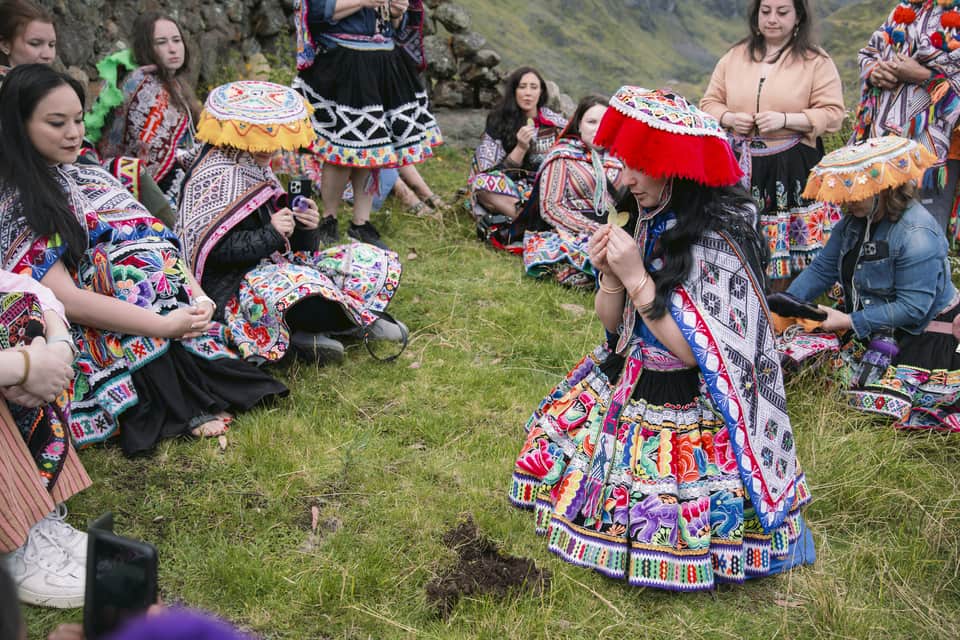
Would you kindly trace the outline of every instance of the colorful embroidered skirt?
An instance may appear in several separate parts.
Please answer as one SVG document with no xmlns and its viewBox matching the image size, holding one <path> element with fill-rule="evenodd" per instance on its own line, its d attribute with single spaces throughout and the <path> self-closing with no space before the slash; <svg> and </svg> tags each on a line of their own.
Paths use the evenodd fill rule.
<svg viewBox="0 0 960 640">
<path fill-rule="evenodd" d="M 699 370 L 642 371 L 631 396 L 609 433 L 603 425 L 623 359 L 612 354 L 605 344 L 581 361 L 539 406 L 526 425 L 527 437 L 515 466 L 510 498 L 516 506 L 535 509 L 536 533 L 547 536 L 549 549 L 565 560 L 637 586 L 686 591 L 710 589 L 721 583 L 742 583 L 745 579 L 770 575 L 815 560 L 812 538 L 799 509 L 810 500 L 803 473 L 798 472 L 796 502 L 782 525 L 765 533 L 742 483 L 726 426 L 701 390 Z"/>
<path fill-rule="evenodd" d="M 276 362 L 285 355 L 289 345 L 291 330 L 285 316 L 294 306 L 313 298 L 319 298 L 332 303 L 343 312 L 349 326 L 366 326 L 375 321 L 379 313 L 384 311 L 395 293 L 400 281 L 402 270 L 397 254 L 365 243 L 353 243 L 311 253 L 297 252 L 264 261 L 245 275 L 237 295 L 228 302 L 225 315 L 232 342 L 243 358 L 258 361 Z"/>
<path fill-rule="evenodd" d="M 422 162 L 433 155 L 432 147 L 442 144 L 442 137 L 435 119 L 428 109 L 428 96 L 419 79 L 415 65 L 401 49 L 361 51 L 340 46 L 318 55 L 312 66 L 304 70 L 294 79 L 293 88 L 302 93 L 315 109 L 312 119 L 318 138 L 313 149 L 325 163 L 363 168 L 393 167 Z"/>
<path fill-rule="evenodd" d="M 770 252 L 767 274 L 771 280 L 795 277 L 812 262 L 826 244 L 832 229 L 841 217 L 841 209 L 831 204 L 804 200 L 801 196 L 810 170 L 819 160 L 822 153 L 800 142 L 788 149 L 771 155 L 753 154 L 751 173 L 751 193 L 760 210 L 758 231 L 767 238 Z"/>
<path fill-rule="evenodd" d="M 563 231 L 557 231 L 528 231 L 524 234 L 522 259 L 527 274 L 536 278 L 551 277 L 560 284 L 576 288 L 594 288 L 595 273 L 589 259 L 588 247 L 590 235 L 575 236 Z"/>
<path fill-rule="evenodd" d="M 76 361 L 70 427 L 75 444 L 82 448 L 118 435 L 125 453 L 131 454 L 150 449 L 160 438 L 187 434 L 192 419 L 225 411 L 245 410 L 270 397 L 287 393 L 284 386 L 252 365 L 238 359 L 225 345 L 222 326 L 216 324 L 209 334 L 191 339 L 174 341 L 162 338 L 128 335 L 75 325 L 72 330 L 82 350 Z M 88 253 L 75 276 L 81 287 L 134 304 L 162 315 L 190 303 L 185 267 L 178 251 L 168 240 L 152 237 L 99 246 Z"/>
<path fill-rule="evenodd" d="M 67 456 L 69 445 L 64 424 L 69 421 L 69 393 L 63 392 L 54 403 L 37 408 L 32 408 L 10 403 L 9 410 L 36 466 L 41 483 L 48 491 L 54 488 Z M 0 350 L 29 344 L 27 337 L 27 325 L 33 321 L 44 324 L 43 311 L 35 294 L 14 292 L 10 293 L 0 292 Z"/>
</svg>

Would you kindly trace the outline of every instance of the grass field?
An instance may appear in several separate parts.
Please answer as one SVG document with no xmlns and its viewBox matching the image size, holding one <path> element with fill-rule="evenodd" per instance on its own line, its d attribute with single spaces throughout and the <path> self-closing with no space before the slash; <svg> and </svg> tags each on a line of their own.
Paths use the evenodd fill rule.
<svg viewBox="0 0 960 640">
<path fill-rule="evenodd" d="M 114 446 L 81 453 L 96 485 L 70 502 L 71 521 L 79 525 L 107 510 L 115 511 L 118 531 L 158 545 L 163 598 L 214 611 L 266 638 L 832 638 L 957 638 L 960 630 L 960 443 L 956 436 L 895 433 L 888 424 L 846 410 L 828 381 L 808 373 L 788 386 L 789 411 L 814 498 L 806 513 L 817 543 L 818 563 L 785 575 L 711 593 L 682 595 L 634 589 L 557 560 L 534 533 L 530 514 L 511 509 L 505 496 L 527 416 L 550 387 L 602 337 L 589 296 L 523 277 L 518 260 L 480 246 L 465 215 L 449 213 L 441 224 L 395 214 L 377 219 L 404 260 L 403 284 L 390 310 L 414 332 L 409 349 L 395 364 L 377 364 L 359 347 L 351 348 L 344 365 L 324 368 L 300 365 L 279 372 L 291 387 L 291 397 L 278 406 L 239 417 L 224 451 L 212 440 L 164 442 L 151 456 L 128 460 Z M 518 589 L 501 598 L 477 595 L 463 597 L 444 619 L 427 600 L 425 586 L 452 566 L 457 556 L 442 541 L 444 533 L 468 517 L 506 553 L 531 559 L 553 576 L 541 593 Z M 451 195 L 465 177 L 469 157 L 461 150 L 447 149 L 422 171 L 439 192 Z M 80 612 L 27 609 L 30 638 L 41 638 L 59 621 L 79 621 Z"/>
</svg>

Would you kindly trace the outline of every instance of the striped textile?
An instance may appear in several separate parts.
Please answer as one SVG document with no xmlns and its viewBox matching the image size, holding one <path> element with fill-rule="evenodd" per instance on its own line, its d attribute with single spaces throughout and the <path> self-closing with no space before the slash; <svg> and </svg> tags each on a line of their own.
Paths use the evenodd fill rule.
<svg viewBox="0 0 960 640">
<path fill-rule="evenodd" d="M 79 460 L 74 449 L 69 447 L 65 463 L 53 489 L 48 491 L 44 487 L 36 466 L 5 403 L 0 402 L 0 553 L 11 552 L 25 544 L 29 529 L 53 510 L 55 506 L 91 485 L 91 481 Z"/>
</svg>

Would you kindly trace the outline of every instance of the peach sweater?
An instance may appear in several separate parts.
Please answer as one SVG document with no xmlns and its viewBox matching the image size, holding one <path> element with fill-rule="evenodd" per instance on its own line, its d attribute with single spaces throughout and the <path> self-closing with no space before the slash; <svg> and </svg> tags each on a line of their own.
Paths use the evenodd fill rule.
<svg viewBox="0 0 960 640">
<path fill-rule="evenodd" d="M 786 53 L 769 68 L 768 74 L 761 87 L 760 79 L 764 65 L 751 60 L 745 43 L 733 47 L 720 59 L 714 70 L 708 87 L 700 103 L 700 108 L 719 120 L 726 111 L 753 113 L 768 111 L 805 114 L 813 127 L 812 131 L 804 133 L 803 142 L 812 147 L 816 145 L 816 138 L 824 133 L 835 132 L 840 129 L 844 115 L 844 107 L 840 76 L 831 58 L 825 55 L 801 59 Z M 791 130 L 774 131 L 764 137 L 781 138 L 797 134 Z"/>
</svg>

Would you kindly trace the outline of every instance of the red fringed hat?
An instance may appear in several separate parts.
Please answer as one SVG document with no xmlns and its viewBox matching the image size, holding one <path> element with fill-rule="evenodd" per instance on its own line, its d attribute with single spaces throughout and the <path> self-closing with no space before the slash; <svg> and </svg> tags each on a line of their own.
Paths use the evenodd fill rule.
<svg viewBox="0 0 960 640">
<path fill-rule="evenodd" d="M 684 97 L 666 90 L 652 90 L 631 86 L 623 86 L 613 97 L 601 122 L 594 144 L 605 148 L 612 154 L 624 161 L 627 166 L 656 178 L 667 177 L 687 178 L 707 186 L 729 186 L 737 183 L 743 174 L 737 163 L 724 131 L 715 118 L 688 103 Z"/>
</svg>

